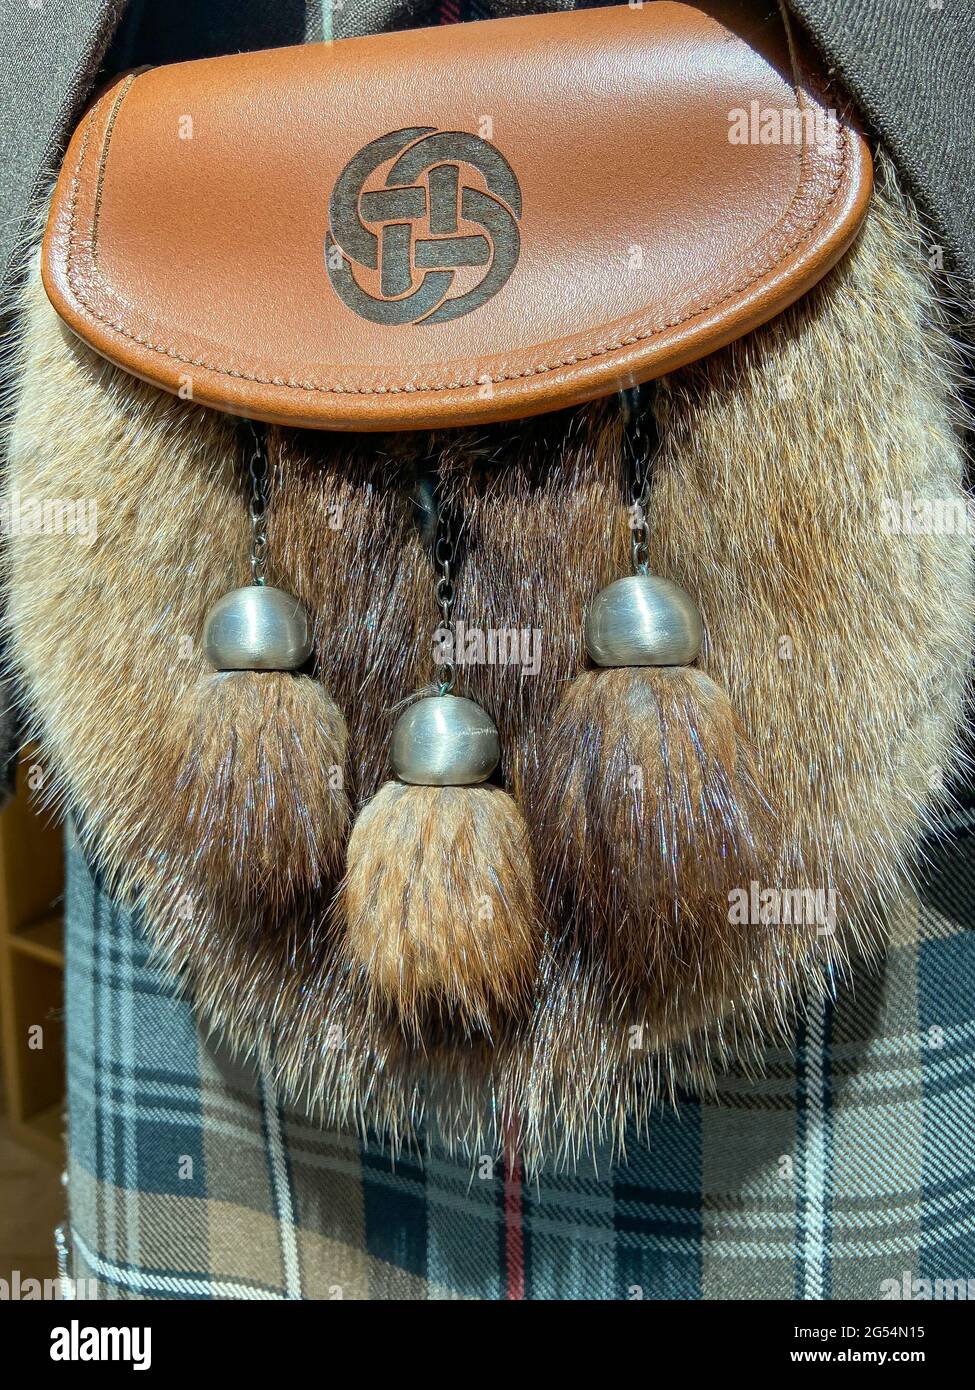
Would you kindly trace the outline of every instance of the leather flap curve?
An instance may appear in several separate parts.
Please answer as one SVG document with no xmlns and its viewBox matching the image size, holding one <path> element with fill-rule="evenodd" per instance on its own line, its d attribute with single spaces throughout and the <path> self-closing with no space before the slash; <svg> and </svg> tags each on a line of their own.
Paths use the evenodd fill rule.
<svg viewBox="0 0 975 1390">
<path fill-rule="evenodd" d="M 340 429 L 433 427 L 522 416 L 568 405 L 659 375 L 727 343 L 780 311 L 820 278 L 849 245 L 865 213 L 872 175 L 865 142 L 799 66 L 777 12 L 730 3 L 660 3 L 472 23 L 177 64 L 123 77 L 101 96 L 75 133 L 56 190 L 41 263 L 46 290 L 65 322 L 100 353 L 140 377 L 212 407 L 285 424 Z"/>
</svg>

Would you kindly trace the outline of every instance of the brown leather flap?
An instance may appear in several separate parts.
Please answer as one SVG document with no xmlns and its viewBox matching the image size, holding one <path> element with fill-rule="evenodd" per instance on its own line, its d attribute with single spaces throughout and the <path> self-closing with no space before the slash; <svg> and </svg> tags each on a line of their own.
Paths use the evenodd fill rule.
<svg viewBox="0 0 975 1390">
<path fill-rule="evenodd" d="M 126 76 L 103 94 L 74 135 L 56 190 L 43 256 L 43 281 L 58 312 L 81 337 L 115 363 L 152 382 L 215 408 L 306 427 L 369 429 L 448 425 L 531 414 L 580 401 L 660 374 L 719 347 L 776 314 L 824 274 L 847 247 L 866 212 L 871 164 L 864 142 L 795 60 L 775 6 L 663 2 L 444 27 L 173 65 Z"/>
</svg>

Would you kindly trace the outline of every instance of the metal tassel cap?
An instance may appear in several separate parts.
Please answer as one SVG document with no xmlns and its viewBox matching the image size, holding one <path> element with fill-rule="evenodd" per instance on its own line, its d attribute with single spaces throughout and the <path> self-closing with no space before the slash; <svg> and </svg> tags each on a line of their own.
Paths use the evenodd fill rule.
<svg viewBox="0 0 975 1390">
<path fill-rule="evenodd" d="M 204 631 L 204 646 L 207 658 L 217 670 L 250 670 L 285 671 L 297 669 L 307 661 L 313 650 L 313 635 L 310 617 L 303 604 L 291 594 L 272 586 L 250 585 L 228 592 L 217 601 L 207 615 Z"/>
<path fill-rule="evenodd" d="M 420 699 L 405 711 L 393 729 L 391 754 L 394 771 L 400 780 L 409 784 L 437 786 L 462 786 L 482 783 L 489 777 L 498 763 L 500 752 L 497 729 L 485 711 L 468 699 L 450 694 Z"/>
<path fill-rule="evenodd" d="M 588 653 L 595 664 L 602 667 L 669 666 L 691 664 L 699 654 L 703 638 L 703 625 L 697 605 L 682 587 L 664 578 L 639 574 L 620 579 L 605 588 L 596 596 L 586 621 L 585 638 Z"/>
</svg>

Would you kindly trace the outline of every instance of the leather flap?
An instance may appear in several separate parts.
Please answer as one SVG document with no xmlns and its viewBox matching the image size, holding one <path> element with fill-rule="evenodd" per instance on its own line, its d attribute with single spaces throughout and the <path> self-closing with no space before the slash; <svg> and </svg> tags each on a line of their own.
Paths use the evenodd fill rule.
<svg viewBox="0 0 975 1390">
<path fill-rule="evenodd" d="M 343 429 L 413 428 L 509 418 L 568 405 L 661 374 L 721 346 L 782 310 L 824 274 L 848 246 L 866 210 L 871 178 L 867 146 L 795 57 L 775 6 L 662 2 L 474 23 L 178 64 L 125 76 L 101 96 L 73 138 L 55 193 L 43 254 L 43 281 L 58 312 L 80 336 L 120 367 L 209 406 L 286 424 Z"/>
</svg>

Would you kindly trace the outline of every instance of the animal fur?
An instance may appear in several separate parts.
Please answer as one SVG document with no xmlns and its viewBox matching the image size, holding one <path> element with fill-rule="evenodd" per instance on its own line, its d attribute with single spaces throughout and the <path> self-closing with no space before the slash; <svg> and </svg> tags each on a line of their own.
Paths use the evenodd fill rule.
<svg viewBox="0 0 975 1390">
<path fill-rule="evenodd" d="M 305 603 L 313 617 L 320 670 L 348 723 L 347 787 L 354 807 L 360 807 L 379 790 L 389 773 L 390 737 L 402 703 L 434 678 L 432 634 L 439 620 L 429 562 L 416 525 L 411 497 L 417 475 L 424 469 L 428 450 L 427 437 L 403 435 L 353 438 L 274 428 L 268 434 L 275 481 L 269 513 L 269 554 L 285 579 L 285 586 Z"/>
<path fill-rule="evenodd" d="M 182 717 L 187 738 L 164 817 L 159 814 L 153 831 L 179 853 L 192 876 L 211 893 L 222 892 L 228 909 L 245 917 L 257 911 L 271 921 L 301 910 L 307 898 L 324 892 L 340 875 L 350 812 L 344 786 L 347 734 L 342 714 L 321 683 L 307 676 L 281 672 L 228 671 L 203 675 L 186 695 Z"/>
<path fill-rule="evenodd" d="M 489 713 L 499 730 L 503 781 L 525 803 L 540 774 L 544 738 L 568 682 L 578 673 L 582 656 L 582 635 L 587 608 L 599 590 L 627 569 L 629 550 L 626 499 L 621 461 L 622 427 L 619 406 L 611 399 L 585 408 L 476 432 L 456 431 L 439 439 L 439 472 L 447 509 L 457 517 L 458 617 L 479 628 L 537 635 L 540 654 L 539 671 L 530 672 L 519 662 L 473 664 L 461 669 L 466 693 Z"/>
<path fill-rule="evenodd" d="M 573 994 L 567 984 L 578 977 L 571 960 L 553 973 L 537 1015 L 548 1096 L 532 1089 L 527 1122 L 543 1145 L 560 1110 L 574 1116 L 574 1131 L 598 1130 L 616 1107 L 641 1113 L 645 1095 L 688 1083 L 705 1087 L 728 1050 L 753 1057 L 769 1034 L 785 1034 L 801 998 L 841 980 L 851 952 L 875 953 L 882 944 L 886 914 L 911 880 L 922 833 L 935 825 L 958 760 L 957 738 L 970 662 L 973 610 L 971 539 L 967 529 L 897 534 L 888 521 L 903 497 L 963 505 L 964 462 L 958 366 L 924 267 L 922 234 L 884 159 L 868 223 L 850 254 L 820 286 L 762 330 L 659 383 L 655 396 L 660 440 L 649 504 L 649 568 L 685 586 L 702 608 L 706 637 L 700 664 L 728 694 L 755 755 L 755 776 L 772 810 L 754 881 L 758 889 L 799 889 L 836 904 L 836 922 L 755 926 L 759 955 L 749 984 L 713 973 L 710 986 L 681 1019 L 680 993 L 667 1005 L 635 989 L 619 1012 L 592 970 Z M 692 878 L 706 871 L 691 855 L 683 866 Z M 727 912 L 726 893 L 712 907 Z"/>
<path fill-rule="evenodd" d="M 490 1034 L 494 1019 L 520 1013 L 531 996 L 537 959 L 533 870 L 524 821 L 513 799 L 495 786 L 427 787 L 390 782 L 365 806 L 354 826 L 348 848 L 348 868 L 339 899 L 338 919 L 352 964 L 362 967 L 375 1007 L 390 1010 L 410 1037 L 421 1045 L 429 1019 L 457 1017 L 461 1025 Z"/>
<path fill-rule="evenodd" d="M 320 684 L 305 676 L 276 673 L 214 673 L 201 651 L 204 614 L 223 592 L 245 582 L 249 544 L 246 492 L 233 421 L 162 398 L 155 390 L 127 380 L 73 342 L 51 317 L 38 286 L 30 291 L 37 309 L 25 339 L 24 379 L 32 385 L 31 410 L 19 412 L 14 429 L 12 483 L 21 498 L 83 500 L 97 520 L 91 537 L 36 534 L 11 545 L 10 622 L 28 637 L 25 658 L 56 645 L 54 661 L 29 666 L 31 683 L 42 695 L 46 748 L 54 764 L 53 794 L 71 797 L 62 770 L 68 764 L 85 794 L 73 803 L 111 881 L 128 897 L 157 872 L 179 893 L 184 911 L 205 895 L 246 917 L 257 902 L 278 918 L 337 878 L 349 812 L 341 778 L 346 734 L 341 714 Z M 42 588 L 17 582 L 23 566 L 44 576 Z M 167 534 L 159 521 L 168 510 L 184 520 Z"/>
<path fill-rule="evenodd" d="M 757 1054 L 766 1029 L 785 1030 L 803 992 L 826 988 L 850 950 L 877 944 L 886 907 L 902 887 L 953 765 L 969 655 L 973 602 L 969 535 L 889 532 L 882 508 L 904 497 L 963 502 L 956 362 L 923 261 L 919 223 L 882 160 L 875 202 L 856 246 L 823 283 L 770 325 L 655 387 L 661 446 L 651 498 L 650 569 L 680 582 L 700 603 L 707 633 L 701 664 L 736 708 L 773 813 L 758 865 L 761 886 L 837 890 L 838 930 L 764 931 L 749 988 L 718 970 L 687 1012 L 658 985 L 620 1000 L 556 922 L 547 923 L 536 992 L 524 1018 L 498 1025 L 490 1038 L 444 1023 L 419 1047 L 373 1010 L 360 972 L 350 970 L 329 918 L 333 892 L 324 883 L 286 917 L 235 913 L 205 883 L 189 915 L 178 911 L 188 841 L 171 837 L 170 801 L 190 745 L 186 702 L 204 674 L 201 657 L 178 658 L 216 595 L 247 579 L 246 485 L 232 422 L 124 377 L 62 331 L 35 281 L 27 293 L 7 488 L 23 496 L 97 498 L 99 539 L 87 548 L 69 537 L 11 535 L 7 555 L 11 649 L 43 749 L 48 793 L 78 816 L 87 851 L 120 891 L 140 900 L 156 949 L 193 992 L 207 1020 L 276 1073 L 284 1094 L 330 1122 L 378 1126 L 402 1144 L 426 1121 L 474 1152 L 515 1126 L 529 1158 L 621 1136 L 627 1115 L 643 1124 L 653 1098 L 687 1082 L 705 1088 L 728 1050 Z M 611 401 L 542 421 L 440 438 L 343 440 L 272 430 L 271 579 L 304 600 L 315 618 L 318 675 L 348 719 L 346 792 L 355 811 L 382 785 L 396 703 L 432 679 L 431 633 L 437 621 L 429 564 L 411 521 L 407 492 L 432 451 L 461 518 L 457 612 L 470 624 L 540 628 L 542 670 L 480 666 L 465 670 L 463 687 L 500 725 L 505 756 L 502 772 L 536 838 L 547 740 L 558 705 L 583 669 L 582 616 L 597 588 L 626 570 L 628 547 L 618 419 Z M 684 869 L 702 899 L 721 877 L 691 856 Z"/>
<path fill-rule="evenodd" d="M 634 997 L 644 999 L 666 1033 L 678 1032 L 688 1016 L 747 993 L 758 956 L 755 927 L 729 918 L 729 892 L 755 878 L 763 867 L 770 812 L 756 784 L 754 757 L 743 738 L 726 694 L 698 669 L 677 667 L 587 670 L 571 683 L 547 736 L 534 823 L 544 877 L 553 895 L 549 913 L 562 929 L 553 956 L 605 974 L 605 991 L 631 1007 Z"/>
</svg>

